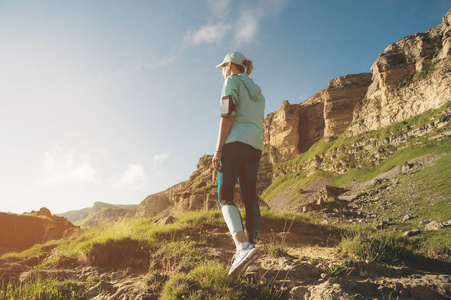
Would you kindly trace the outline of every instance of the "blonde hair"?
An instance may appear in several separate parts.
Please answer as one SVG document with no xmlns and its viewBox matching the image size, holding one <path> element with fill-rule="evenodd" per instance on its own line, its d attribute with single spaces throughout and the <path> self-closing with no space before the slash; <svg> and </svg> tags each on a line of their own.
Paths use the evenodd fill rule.
<svg viewBox="0 0 451 300">
<path fill-rule="evenodd" d="M 253 64 L 251 60 L 250 60 L 247 59 L 243 61 L 243 65 L 247 66 L 245 68 L 242 66 L 232 63 L 233 64 L 237 67 L 240 73 L 244 73 L 249 76 L 252 73 L 253 69 Z"/>
</svg>

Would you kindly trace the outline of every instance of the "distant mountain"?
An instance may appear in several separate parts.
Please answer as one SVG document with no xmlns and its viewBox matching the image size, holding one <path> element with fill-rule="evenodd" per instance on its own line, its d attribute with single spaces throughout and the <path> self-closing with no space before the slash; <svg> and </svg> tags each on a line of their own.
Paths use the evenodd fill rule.
<svg viewBox="0 0 451 300">
<path fill-rule="evenodd" d="M 136 205 L 122 205 L 112 204 L 101 202 L 95 202 L 91 208 L 85 208 L 78 210 L 72 210 L 59 215 L 67 219 L 75 225 L 83 227 L 94 227 L 100 224 L 100 223 L 112 221 L 120 217 L 124 217 L 132 211 L 138 206 Z"/>
<path fill-rule="evenodd" d="M 56 215 L 64 217 L 72 223 L 74 223 L 87 217 L 88 217 L 90 212 L 92 208 L 86 208 L 78 210 L 73 210 L 60 214 L 58 214 Z"/>
</svg>

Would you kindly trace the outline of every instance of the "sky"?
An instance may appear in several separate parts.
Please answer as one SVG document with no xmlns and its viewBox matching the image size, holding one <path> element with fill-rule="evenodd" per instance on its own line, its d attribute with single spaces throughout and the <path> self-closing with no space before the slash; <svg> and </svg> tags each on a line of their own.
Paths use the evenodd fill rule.
<svg viewBox="0 0 451 300">
<path fill-rule="evenodd" d="M 0 0 L 0 212 L 21 213 L 46 207 L 56 214 L 92 206 L 97 201 L 115 204 L 138 204 L 147 196 L 164 190 L 177 183 L 188 179 L 203 154 L 214 154 L 219 122 L 219 99 L 223 81 L 221 74 L 215 67 L 229 51 L 238 50 L 254 63 L 253 80 L 261 86 L 266 99 L 266 114 L 275 111 L 285 99 L 298 104 L 325 88 L 331 79 L 344 75 L 368 72 L 380 53 L 390 44 L 408 35 L 425 31 L 439 24 L 451 6 L 450 0 L 311 1 L 301 0 L 271 0 L 249 1 L 227 0 L 122 0 L 43 0 L 39 1 Z"/>
</svg>

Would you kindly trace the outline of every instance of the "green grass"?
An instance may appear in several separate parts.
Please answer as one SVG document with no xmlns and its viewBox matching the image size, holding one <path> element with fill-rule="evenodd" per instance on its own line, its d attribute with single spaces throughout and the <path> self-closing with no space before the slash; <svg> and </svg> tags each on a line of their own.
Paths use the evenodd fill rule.
<svg viewBox="0 0 451 300">
<path fill-rule="evenodd" d="M 427 141 L 422 145 L 412 145 L 397 151 L 380 164 L 378 165 L 360 168 L 354 168 L 344 175 L 331 178 L 332 180 L 331 184 L 337 186 L 348 183 L 354 180 L 359 182 L 363 182 L 371 179 L 397 166 L 400 166 L 404 164 L 408 161 L 426 154 L 433 153 L 439 154 L 442 153 L 451 153 L 451 141 L 449 139 L 443 142 Z M 425 185 L 428 189 L 436 185 L 432 184 L 430 185 Z"/>
<path fill-rule="evenodd" d="M 42 244 L 37 244 L 23 251 L 17 252 L 9 252 L 4 254 L 0 256 L 0 259 L 8 260 L 27 265 L 32 266 L 36 265 L 42 262 L 48 255 L 49 251 L 50 251 L 58 246 L 63 245 L 64 241 L 62 240 L 52 240 Z"/>
<path fill-rule="evenodd" d="M 194 299 L 215 299 L 219 300 L 254 299 L 289 299 L 289 292 L 287 287 L 267 284 L 262 281 L 258 283 L 247 282 L 246 280 L 235 276 L 232 277 L 227 275 L 228 271 L 226 266 L 216 261 L 207 261 L 186 274 L 180 273 L 172 277 L 165 283 L 161 294 L 160 299 L 165 300 Z"/>
<path fill-rule="evenodd" d="M 81 287 L 76 282 L 71 280 L 59 281 L 55 279 L 48 279 L 42 280 L 38 277 L 34 277 L 31 281 L 22 283 L 18 285 L 6 284 L 0 284 L 0 300 L 21 299 L 39 299 L 43 300 L 64 299 L 78 300 L 79 299 L 88 299 Z"/>
<path fill-rule="evenodd" d="M 125 219 L 109 224 L 83 230 L 79 233 L 65 239 L 50 241 L 44 244 L 38 244 L 22 252 L 12 252 L 2 255 L 0 259 L 7 259 L 33 266 L 44 267 L 55 263 L 62 258 L 70 258 L 76 260 L 82 265 L 89 264 L 93 265 L 114 266 L 126 267 L 128 263 L 132 266 L 139 263 L 147 263 L 150 256 L 150 251 L 154 251 L 160 247 L 163 242 L 185 240 L 188 236 L 190 241 L 204 245 L 210 242 L 209 236 L 201 233 L 202 227 L 220 228 L 225 229 L 226 227 L 220 211 L 203 211 L 201 212 L 189 212 L 182 215 L 173 223 L 163 226 L 156 224 L 153 219 Z M 130 258 L 124 259 L 124 255 Z"/>
<path fill-rule="evenodd" d="M 80 226 L 81 227 L 85 225 L 91 218 L 93 218 L 94 215 L 89 215 L 91 216 L 87 216 L 86 218 L 79 220 L 78 220 L 72 223 L 76 226 Z"/>
<path fill-rule="evenodd" d="M 440 61 L 437 61 L 426 69 L 420 72 L 417 72 L 409 75 L 398 81 L 396 85 L 396 89 L 400 89 L 404 87 L 406 87 L 413 83 L 420 81 L 429 76 L 434 72 L 436 67 L 439 62 Z"/>
<path fill-rule="evenodd" d="M 422 231 L 421 235 L 407 239 L 401 236 L 403 232 L 419 227 L 420 220 L 448 221 L 451 214 L 451 208 L 449 204 L 451 169 L 451 138 L 428 139 L 429 133 L 422 136 L 410 136 L 396 147 L 389 145 L 382 145 L 376 148 L 376 142 L 391 137 L 405 134 L 412 130 L 424 127 L 446 116 L 445 111 L 451 109 L 451 101 L 440 107 L 378 131 L 367 132 L 347 139 L 344 134 L 334 141 L 323 139 L 319 141 L 307 152 L 290 161 L 274 166 L 274 173 L 279 174 L 287 173 L 276 178 L 273 182 L 262 194 L 262 198 L 267 202 L 273 197 L 291 188 L 290 193 L 286 193 L 285 197 L 292 197 L 299 205 L 304 201 L 302 193 L 305 188 L 316 179 L 322 177 L 328 179 L 331 186 L 339 186 L 352 182 L 365 182 L 396 167 L 404 165 L 410 160 L 429 154 L 443 157 L 432 165 L 423 167 L 406 175 L 400 175 L 401 182 L 395 188 L 398 192 L 387 196 L 395 204 L 383 211 L 380 216 L 389 217 L 395 221 L 386 230 L 376 231 L 372 225 L 357 225 L 358 230 L 348 228 L 346 224 L 338 224 L 346 227 L 344 238 L 340 246 L 341 252 L 357 259 L 384 261 L 393 261 L 404 249 L 427 257 L 444 261 L 451 261 L 451 242 L 449 238 L 451 231 L 449 227 L 436 231 Z M 324 163 L 340 162 L 349 166 L 357 165 L 344 174 L 340 175 L 325 171 L 318 170 L 307 176 L 302 166 L 314 157 L 322 157 Z M 399 221 L 405 214 L 399 215 L 398 207 L 405 207 L 411 215 L 416 216 L 411 221 L 405 222 Z M 371 151 L 381 153 L 383 158 L 378 164 L 361 163 L 371 161 L 368 156 Z M 346 154 L 349 149 L 354 149 L 358 143 L 362 147 L 373 145 L 373 149 L 350 155 Z M 441 128 L 431 128 L 432 132 L 437 134 L 451 128 L 449 124 Z M 378 207 L 373 206 L 370 211 L 378 211 Z M 277 254 L 277 248 L 269 251 Z"/>
<path fill-rule="evenodd" d="M 306 175 L 301 172 L 292 172 L 287 175 L 278 177 L 274 180 L 270 187 L 267 188 L 261 195 L 262 200 L 267 202 L 267 201 L 285 190 L 289 187 L 293 185 L 298 183 L 304 179 L 306 179 Z"/>
<path fill-rule="evenodd" d="M 207 259 L 207 256 L 200 246 L 202 244 L 190 240 L 190 237 L 183 240 L 179 240 L 161 245 L 154 255 L 152 255 L 151 260 L 154 264 L 152 268 L 161 270 L 167 272 L 174 272 L 178 273 L 183 272 L 185 273 L 193 268 Z"/>
<path fill-rule="evenodd" d="M 409 137 L 398 149 L 390 145 L 383 145 L 372 151 L 362 151 L 358 154 L 350 155 L 346 154 L 349 149 L 354 149 L 357 142 L 374 146 L 377 141 L 381 141 L 388 137 L 404 134 L 414 129 L 423 127 L 443 117 L 445 111 L 451 108 L 451 101 L 437 109 L 431 110 L 402 122 L 397 123 L 378 131 L 374 131 L 363 133 L 357 136 L 347 138 L 344 134 L 334 141 L 324 138 L 312 146 L 310 150 L 289 161 L 275 165 L 273 169 L 276 174 L 285 174 L 275 178 L 271 185 L 261 194 L 262 199 L 267 202 L 276 195 L 295 185 L 298 191 L 320 177 L 331 179 L 331 184 L 336 186 L 345 184 L 355 180 L 359 182 L 368 180 L 412 159 L 428 153 L 448 153 L 451 149 L 450 139 L 443 141 L 429 141 L 422 137 Z M 317 156 L 324 157 L 324 163 L 336 163 L 351 167 L 349 171 L 342 175 L 334 174 L 328 171 L 319 170 L 308 176 L 301 166 Z M 371 158 L 375 151 L 387 156 L 382 162 L 376 165 L 370 164 Z M 441 132 L 443 129 L 434 129 Z"/>
<path fill-rule="evenodd" d="M 346 266 L 333 264 L 328 266 L 323 267 L 323 272 L 333 277 L 339 276 L 340 275 L 345 271 L 348 269 L 345 267 Z"/>
<path fill-rule="evenodd" d="M 375 230 L 371 227 L 359 226 L 349 226 L 344 234 L 344 238 L 336 249 L 337 252 L 343 257 L 349 258 L 355 261 L 379 261 L 388 263 L 392 263 L 398 258 L 401 251 L 405 248 L 407 244 L 406 240 L 396 233 L 388 231 Z"/>
<path fill-rule="evenodd" d="M 227 277 L 228 266 L 221 262 L 215 257 L 209 257 L 204 247 L 215 246 L 215 241 L 208 238 L 208 233 L 201 229 L 227 231 L 220 210 L 184 213 L 175 223 L 164 225 L 156 225 L 153 219 L 122 220 L 107 227 L 97 228 L 82 231 L 76 236 L 50 244 L 46 244 L 47 250 L 52 249 L 51 254 L 47 259 L 47 263 L 54 262 L 64 257 L 80 258 L 82 262 L 96 266 L 113 267 L 117 270 L 126 270 L 144 265 L 150 270 L 144 279 L 144 289 L 163 299 L 289 299 L 289 289 L 281 283 L 248 281 L 239 277 Z M 389 230 L 375 230 L 371 224 L 359 225 L 339 224 L 343 239 L 337 249 L 344 259 L 350 258 L 355 261 L 366 260 L 393 262 L 405 248 L 410 250 L 428 245 L 426 256 L 449 254 L 449 249 L 444 246 L 436 232 L 431 232 L 417 240 L 409 240 L 399 235 L 402 233 Z M 0 291 L 0 299 L 87 299 L 82 290 L 85 283 L 77 283 L 70 281 L 43 280 L 36 278 L 29 282 L 19 285 L 2 284 Z M 314 221 L 309 215 L 298 213 L 281 214 L 263 208 L 261 214 L 264 221 L 264 231 L 273 228 L 277 232 L 293 232 L 292 225 Z M 273 241 L 263 246 L 263 253 L 275 257 L 287 256 L 283 243 L 276 243 L 275 236 Z M 324 266 L 322 270 L 332 276 L 339 276 L 346 270 L 342 264 Z M 37 246 L 35 250 L 20 255 L 24 256 L 44 255 L 44 245 Z M 329 226 L 323 230 L 338 230 Z M 5 257 L 12 258 L 14 254 L 9 254 Z M 37 267 L 46 267 L 44 263 Z"/>
<path fill-rule="evenodd" d="M 275 243 L 274 244 L 266 245 L 263 247 L 263 251 L 270 255 L 272 258 L 283 257 L 287 254 L 286 249 L 286 248 L 283 244 Z"/>
</svg>

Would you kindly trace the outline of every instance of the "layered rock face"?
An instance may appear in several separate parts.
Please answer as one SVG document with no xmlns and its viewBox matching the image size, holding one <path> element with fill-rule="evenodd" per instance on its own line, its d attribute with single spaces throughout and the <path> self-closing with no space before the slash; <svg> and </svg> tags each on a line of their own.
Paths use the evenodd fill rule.
<svg viewBox="0 0 451 300">
<path fill-rule="evenodd" d="M 336 137 L 343 133 L 351 122 L 353 117 L 353 111 L 357 103 L 363 99 L 371 82 L 371 73 L 358 74 L 342 76 L 330 81 L 327 88 L 316 94 L 300 104 L 291 104 L 287 101 L 284 101 L 277 111 L 267 115 L 265 122 L 265 138 L 264 140 L 267 152 L 264 157 L 268 162 L 273 163 L 289 160 L 306 151 L 316 142 L 325 136 Z"/>
<path fill-rule="evenodd" d="M 20 215 L 16 214 L 0 213 L 0 254 L 10 251 L 21 251 L 30 247 L 38 243 L 43 243 L 47 241 L 60 238 L 78 228 L 68 221 L 66 218 L 52 215 L 47 208 L 42 208 L 37 212 L 33 212 Z"/>
<path fill-rule="evenodd" d="M 365 96 L 365 100 L 354 110 L 353 123 L 348 130 L 350 135 L 354 135 L 371 130 L 377 130 L 387 126 L 404 120 L 431 109 L 437 108 L 444 104 L 451 99 L 451 9 L 439 25 L 423 33 L 418 33 L 404 38 L 388 46 L 379 56 L 371 69 L 373 73 L 372 82 Z"/>
<path fill-rule="evenodd" d="M 197 170 L 193 172 L 188 181 L 177 184 L 162 192 L 155 194 L 149 196 L 141 202 L 134 212 L 134 217 L 140 218 L 149 217 L 153 217 L 164 211 L 173 216 L 176 216 L 184 212 L 192 210 L 197 210 L 210 209 L 214 207 L 218 207 L 216 183 L 217 185 L 216 174 L 211 165 L 212 155 L 204 155 L 199 160 L 197 166 Z"/>
<path fill-rule="evenodd" d="M 182 181 L 182 183 L 177 184 L 162 192 L 156 194 L 150 195 L 143 200 L 138 206 L 131 214 L 133 217 L 140 218 L 144 218 L 153 217 L 157 215 L 163 211 L 174 206 L 174 194 L 181 190 L 185 187 L 186 183 Z"/>
<path fill-rule="evenodd" d="M 343 133 L 352 121 L 354 109 L 357 103 L 361 101 L 366 93 L 368 88 L 371 83 L 371 73 L 362 73 L 364 74 L 350 75 L 339 77 L 330 81 L 325 93 L 324 116 L 325 123 L 324 136 L 335 137 Z"/>
<path fill-rule="evenodd" d="M 183 189 L 179 189 L 174 193 L 173 198 L 175 202 L 171 214 L 176 216 L 187 211 L 196 210 L 206 210 L 219 207 L 219 204 L 217 198 L 217 181 L 216 172 L 212 167 L 211 161 L 212 157 L 211 155 L 204 155 L 199 160 L 197 166 L 197 170 L 193 172 Z"/>
</svg>

